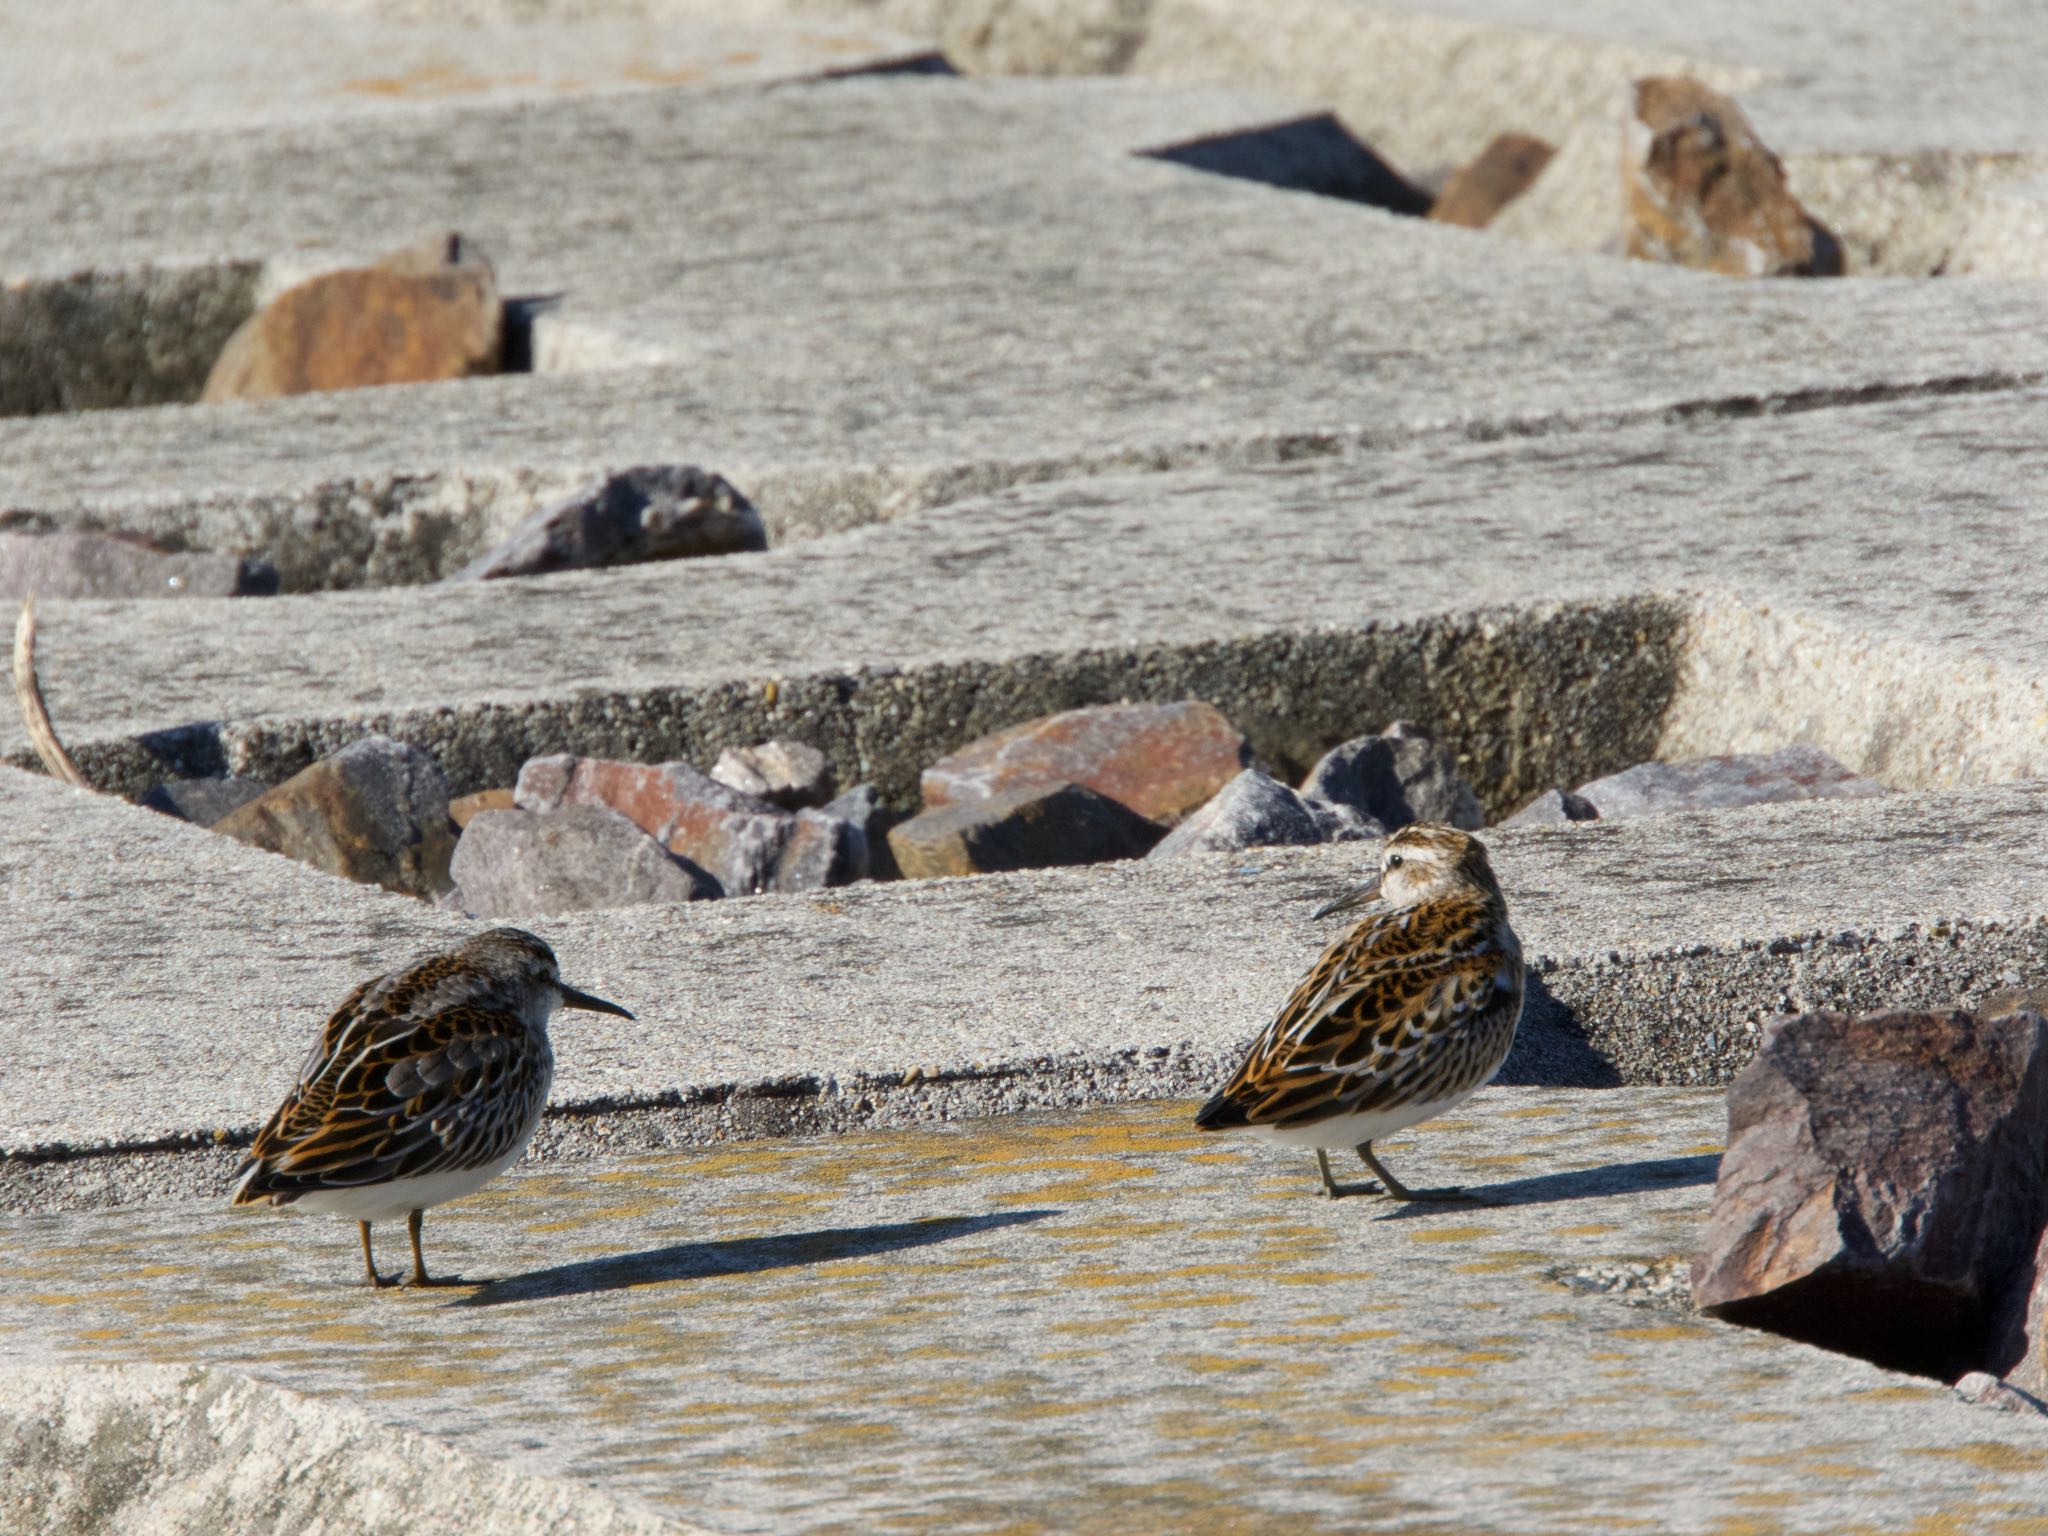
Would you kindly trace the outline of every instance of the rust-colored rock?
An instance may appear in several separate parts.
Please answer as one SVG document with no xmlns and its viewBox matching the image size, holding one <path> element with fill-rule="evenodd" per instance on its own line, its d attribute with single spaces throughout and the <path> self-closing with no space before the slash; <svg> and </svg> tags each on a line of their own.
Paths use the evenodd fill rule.
<svg viewBox="0 0 2048 1536">
<path fill-rule="evenodd" d="M 799 816 L 724 785 L 682 763 L 645 764 L 559 755 L 528 760 L 520 772 L 515 801 L 521 809 L 545 813 L 564 805 L 602 805 L 622 813 L 686 861 L 714 877 L 727 896 L 845 884 L 866 874 L 865 838 L 860 829 L 841 818 L 807 810 Z"/>
<path fill-rule="evenodd" d="M 452 799 L 449 805 L 449 813 L 458 828 L 466 829 L 472 818 L 483 812 L 515 809 L 515 791 L 508 787 L 488 789 Z"/>
<path fill-rule="evenodd" d="M 420 897 L 434 897 L 448 889 L 456 829 L 449 814 L 446 780 L 431 755 L 419 747 L 371 736 L 325 758 L 213 823 L 212 830 L 249 845 L 279 853 L 341 877 Z"/>
<path fill-rule="evenodd" d="M 1624 176 L 1628 255 L 1735 276 L 1839 276 L 1845 270 L 1840 244 L 1789 192 L 1781 165 L 1733 101 L 1697 81 L 1681 77 L 1650 77 L 1635 82 L 1633 111 L 1625 127 Z"/>
<path fill-rule="evenodd" d="M 927 768 L 920 779 L 924 805 L 931 810 L 1029 788 L 1044 789 L 1066 784 L 1083 785 L 1164 826 L 1173 824 L 1208 801 L 1251 762 L 1246 740 L 1212 704 L 1190 700 L 1164 704 L 1127 704 L 1078 709 L 1034 720 L 977 740 Z"/>
<path fill-rule="evenodd" d="M 490 261 L 459 235 L 448 234 L 387 255 L 372 266 L 322 274 L 283 292 L 234 332 L 213 367 L 201 397 L 206 402 L 273 397 L 387 384 L 446 380 L 500 371 L 503 352 L 503 308 Z"/>
<path fill-rule="evenodd" d="M 1986 1364 L 2048 1214 L 2048 1021 L 2029 1011 L 1996 1016 L 1900 1011 L 1859 1016 L 1819 1011 L 1779 1021 L 1729 1091 L 1730 1131 L 1705 1235 L 1692 1272 L 1695 1300 L 1713 1314 L 1905 1370 L 1952 1380 Z"/>
<path fill-rule="evenodd" d="M 886 838 L 903 876 L 911 878 L 959 876 L 1143 857 L 1160 839 L 1161 827 L 1115 800 L 1080 784 L 1029 784 L 994 795 L 970 798 L 942 808 L 928 810 L 892 828 Z"/>
<path fill-rule="evenodd" d="M 1475 229 L 1485 227 L 1504 207 L 1528 190 L 1556 154 L 1555 147 L 1540 138 L 1510 133 L 1496 136 L 1475 159 L 1452 173 L 1427 213 L 1429 219 Z"/>
</svg>

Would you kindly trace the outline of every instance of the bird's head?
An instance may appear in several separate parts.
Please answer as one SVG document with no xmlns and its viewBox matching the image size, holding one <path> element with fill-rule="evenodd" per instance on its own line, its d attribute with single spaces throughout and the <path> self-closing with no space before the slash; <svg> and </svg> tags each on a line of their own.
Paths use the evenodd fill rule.
<svg viewBox="0 0 2048 1536">
<path fill-rule="evenodd" d="M 562 983 L 556 958 L 550 947 L 536 935 L 514 927 L 500 927 L 480 934 L 462 946 L 466 958 L 486 972 L 498 976 L 518 986 L 552 990 L 560 1007 L 610 1014 L 630 1019 L 634 1017 L 627 1009 Z"/>
<path fill-rule="evenodd" d="M 1483 844 L 1470 834 L 1443 823 L 1413 823 L 1392 833 L 1383 846 L 1378 871 L 1371 880 L 1317 910 L 1317 918 L 1379 902 L 1399 910 L 1462 893 L 1500 900 L 1501 892 Z"/>
</svg>

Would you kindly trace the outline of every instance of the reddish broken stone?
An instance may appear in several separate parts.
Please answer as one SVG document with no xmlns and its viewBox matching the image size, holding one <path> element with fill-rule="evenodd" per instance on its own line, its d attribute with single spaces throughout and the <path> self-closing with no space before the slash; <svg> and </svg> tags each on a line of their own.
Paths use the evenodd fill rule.
<svg viewBox="0 0 2048 1536">
<path fill-rule="evenodd" d="M 1142 857 L 1160 840 L 1161 828 L 1124 805 L 1086 786 L 1037 784 L 926 811 L 890 830 L 887 840 L 904 877 L 930 878 L 1079 864 Z"/>
<path fill-rule="evenodd" d="M 1635 82 L 1633 111 L 1626 126 L 1624 178 L 1627 196 L 1627 254 L 1735 276 L 1835 276 L 1845 270 L 1840 244 L 1789 192 L 1781 165 L 1733 101 L 1694 79 L 1652 76 Z"/>
<path fill-rule="evenodd" d="M 1029 788 L 1042 790 L 1067 784 L 1082 785 L 1161 825 L 1171 825 L 1209 800 L 1251 762 L 1248 742 L 1217 709 L 1205 702 L 1191 700 L 1165 704 L 1129 704 L 1083 708 L 1031 721 L 974 741 L 925 770 L 920 781 L 925 807 L 933 810 Z"/>
<path fill-rule="evenodd" d="M 448 234 L 388 254 L 370 266 L 325 273 L 282 292 L 232 334 L 210 373 L 201 398 L 206 402 L 265 398 L 394 383 L 438 381 L 500 371 L 503 351 L 503 308 L 490 261 L 460 235 Z"/>
<path fill-rule="evenodd" d="M 486 811 L 512 810 L 516 806 L 515 791 L 511 788 L 493 788 L 451 799 L 448 812 L 458 828 L 466 828 L 474 817 Z"/>
<path fill-rule="evenodd" d="M 1899 1011 L 1861 1016 L 1821 1011 L 1781 1020 L 1728 1091 L 1730 1130 L 1706 1232 L 1691 1274 L 1696 1302 L 1724 1320 L 1783 1334 L 1899 1369 L 1951 1380 L 1986 1363 L 2048 1214 L 2048 1020 L 2030 1011 L 1997 1016 Z"/>
<path fill-rule="evenodd" d="M 1528 190 L 1552 159 L 1556 149 L 1544 140 L 1526 135 L 1509 133 L 1496 136 L 1474 160 L 1452 173 L 1427 213 L 1429 219 L 1470 228 L 1484 228 L 1508 204 Z"/>
<path fill-rule="evenodd" d="M 716 879 L 725 895 L 817 888 L 826 884 L 843 884 L 865 875 L 864 837 L 844 819 L 807 811 L 801 818 L 720 783 L 682 763 L 645 764 L 559 755 L 528 760 L 520 772 L 515 801 L 522 810 L 547 811 L 563 805 L 604 805 L 622 813 L 673 852 Z"/>
</svg>

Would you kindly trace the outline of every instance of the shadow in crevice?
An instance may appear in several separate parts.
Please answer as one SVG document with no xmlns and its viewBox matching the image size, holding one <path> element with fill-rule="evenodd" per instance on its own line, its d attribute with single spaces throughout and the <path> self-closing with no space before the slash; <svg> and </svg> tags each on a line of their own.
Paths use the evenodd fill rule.
<svg viewBox="0 0 2048 1536">
<path fill-rule="evenodd" d="M 1469 1187 L 1472 1193 L 1497 1206 L 1523 1206 L 1612 1197 L 1713 1184 L 1721 1161 L 1716 1153 L 1645 1159 Z M 1462 1213 L 1467 1215 L 1487 1207 L 1454 1202 L 1406 1203 L 1378 1218 L 1382 1220 L 1403 1220 Z"/>
<path fill-rule="evenodd" d="M 1600 1088 L 1621 1086 L 1624 1080 L 1614 1062 L 1594 1045 L 1573 1008 L 1555 996 L 1533 967 L 1526 974 L 1523 1012 L 1514 1047 L 1495 1080 L 1497 1085 Z"/>
<path fill-rule="evenodd" d="M 928 1217 L 910 1221 L 750 1238 L 691 1242 L 558 1266 L 491 1282 L 449 1305 L 457 1307 L 491 1306 L 624 1289 L 645 1284 L 750 1274 L 894 1252 L 986 1233 L 1047 1218 L 1057 1211 L 1038 1209 L 974 1216 Z"/>
<path fill-rule="evenodd" d="M 1325 113 L 1272 125 L 1220 134 L 1141 153 L 1141 157 L 1166 161 L 1213 174 L 1361 203 L 1406 216 L 1419 216 L 1429 211 L 1431 195 L 1412 185 L 1365 144 L 1354 138 L 1332 114 Z"/>
</svg>

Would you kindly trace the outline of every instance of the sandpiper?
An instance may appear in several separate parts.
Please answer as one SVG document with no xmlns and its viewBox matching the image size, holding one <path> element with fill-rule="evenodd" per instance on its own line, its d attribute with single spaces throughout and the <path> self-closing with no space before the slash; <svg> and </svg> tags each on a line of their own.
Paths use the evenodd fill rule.
<svg viewBox="0 0 2048 1536">
<path fill-rule="evenodd" d="M 1316 1151 L 1324 1192 L 1333 1199 L 1343 1192 L 1332 1179 L 1328 1150 L 1353 1147 L 1389 1195 L 1406 1200 L 1471 1199 L 1458 1189 L 1416 1190 L 1402 1185 L 1374 1154 L 1372 1142 L 1442 1114 L 1491 1081 L 1510 1052 L 1522 1004 L 1525 973 L 1520 947 L 1483 845 L 1463 831 L 1438 823 L 1415 823 L 1388 837 L 1376 877 L 1318 910 L 1316 916 L 1361 909 L 1363 918 L 1328 947 L 1254 1044 L 1228 1083 L 1198 1111 L 1195 1124 L 1207 1130 L 1237 1129 Z"/>
<path fill-rule="evenodd" d="M 541 938 L 504 926 L 361 984 L 335 1011 L 306 1059 L 295 1085 L 258 1136 L 238 1173 L 231 1204 L 288 1204 L 357 1221 L 368 1284 L 380 1288 L 396 1281 L 378 1273 L 372 1256 L 371 1223 L 405 1216 L 411 1242 L 414 1286 L 464 1283 L 457 1278 L 429 1278 L 421 1250 L 422 1212 L 480 1188 L 519 1156 L 541 1119 L 554 1069 L 546 1022 L 558 1006 L 633 1017 L 626 1009 L 561 983 L 555 955 Z"/>
</svg>

